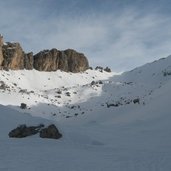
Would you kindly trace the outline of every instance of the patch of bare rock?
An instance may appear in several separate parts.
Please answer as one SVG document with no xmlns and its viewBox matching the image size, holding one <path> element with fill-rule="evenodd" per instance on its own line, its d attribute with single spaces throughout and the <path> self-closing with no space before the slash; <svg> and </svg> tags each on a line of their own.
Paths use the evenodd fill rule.
<svg viewBox="0 0 171 171">
<path fill-rule="evenodd" d="M 54 124 L 52 124 L 47 127 L 46 127 L 42 124 L 41 124 L 37 126 L 27 126 L 24 124 L 22 125 L 21 125 L 14 129 L 9 132 L 8 136 L 11 138 L 22 138 L 30 136 L 37 134 L 42 138 L 57 139 L 61 138 L 62 136 L 62 135 Z"/>
</svg>

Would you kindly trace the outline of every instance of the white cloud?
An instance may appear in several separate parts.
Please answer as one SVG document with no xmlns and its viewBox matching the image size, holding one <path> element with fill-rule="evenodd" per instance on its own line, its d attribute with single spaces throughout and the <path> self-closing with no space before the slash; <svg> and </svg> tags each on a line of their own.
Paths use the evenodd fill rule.
<svg viewBox="0 0 171 171">
<path fill-rule="evenodd" d="M 20 41 L 26 51 L 34 50 L 32 51 L 37 52 L 43 49 L 51 48 L 55 47 L 59 49 L 73 48 L 86 54 L 89 58 L 91 65 L 103 65 L 108 66 L 117 71 L 127 70 L 155 59 L 161 57 L 171 54 L 170 46 L 171 42 L 170 37 L 170 30 L 171 26 L 170 18 L 160 14 L 154 13 L 147 13 L 144 11 L 143 15 L 136 9 L 128 9 L 119 13 L 115 14 L 111 12 L 107 14 L 94 14 L 78 16 L 69 16 L 64 13 L 62 15 L 44 18 L 43 11 L 34 7 L 32 12 L 30 8 L 18 6 L 19 4 L 6 6 L 5 9 L 3 3 L 0 7 L 1 15 L 0 17 L 1 23 L 0 29 L 8 41 Z"/>
</svg>

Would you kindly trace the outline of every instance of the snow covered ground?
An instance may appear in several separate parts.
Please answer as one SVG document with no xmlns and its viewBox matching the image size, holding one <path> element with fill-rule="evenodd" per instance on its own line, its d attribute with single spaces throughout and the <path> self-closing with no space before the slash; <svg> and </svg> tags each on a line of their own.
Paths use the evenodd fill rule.
<svg viewBox="0 0 171 171">
<path fill-rule="evenodd" d="M 0 170 L 18 171 L 23 170 L 39 170 L 44 171 L 51 170 L 74 171 L 114 171 L 171 171 L 171 112 L 171 55 L 170 57 L 148 64 L 117 76 L 112 73 L 102 72 L 89 70 L 84 73 L 75 74 L 62 72 L 61 71 L 46 73 L 35 71 L 0 71 L 0 103 L 4 106 L 0 106 Z M 63 134 L 63 138 L 56 140 L 42 139 L 37 136 L 33 136 L 22 139 L 12 139 L 8 138 L 8 132 L 20 124 L 33 125 L 43 123 L 47 125 L 54 122 Z M 20 109 L 20 103 L 25 103 L 29 106 L 27 110 Z"/>
</svg>

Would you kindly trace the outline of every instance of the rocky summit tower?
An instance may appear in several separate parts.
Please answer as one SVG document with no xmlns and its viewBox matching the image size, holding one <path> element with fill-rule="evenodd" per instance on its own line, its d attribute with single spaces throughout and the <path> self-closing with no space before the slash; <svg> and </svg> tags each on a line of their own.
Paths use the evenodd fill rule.
<svg viewBox="0 0 171 171">
<path fill-rule="evenodd" d="M 0 36 L 0 46 L 2 47 L 4 42 L 3 39 L 3 37 L 1 33 Z"/>
<path fill-rule="evenodd" d="M 25 53 L 20 44 L 21 43 L 8 42 L 4 43 L 3 37 L 0 33 L 0 70 L 21 70 L 25 69 L 30 70 L 35 69 L 39 71 L 50 71 L 48 72 L 60 70 L 67 72 L 71 72 L 75 73 L 84 71 L 89 68 L 89 65 L 88 60 L 84 55 L 84 54 L 78 52 L 72 49 L 69 49 L 61 51 L 54 48 L 50 50 L 44 50 L 40 52 L 35 55 L 34 56 L 32 52 L 28 53 Z"/>
<path fill-rule="evenodd" d="M 4 43 L 3 38 L 3 37 L 0 33 L 0 69 L 2 69 L 3 55 L 2 47 Z"/>
</svg>

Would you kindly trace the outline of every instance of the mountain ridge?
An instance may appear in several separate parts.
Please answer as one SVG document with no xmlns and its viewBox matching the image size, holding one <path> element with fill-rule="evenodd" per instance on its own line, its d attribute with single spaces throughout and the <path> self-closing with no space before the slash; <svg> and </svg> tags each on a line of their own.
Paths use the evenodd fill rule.
<svg viewBox="0 0 171 171">
<path fill-rule="evenodd" d="M 14 70 L 21 70 L 25 69 L 30 70 L 35 69 L 41 71 L 55 71 L 60 70 L 68 72 L 73 72 L 75 73 L 84 71 L 88 69 L 89 67 L 89 63 L 87 57 L 82 53 L 80 53 L 72 49 L 69 49 L 62 51 L 56 49 L 46 50 L 40 52 L 34 55 L 33 54 L 32 52 L 28 53 L 25 53 L 22 48 L 20 44 L 21 43 L 14 43 L 8 42 L 4 43 L 3 37 L 4 36 L 0 35 L 0 69 L 9 70 L 9 69 Z"/>
</svg>

